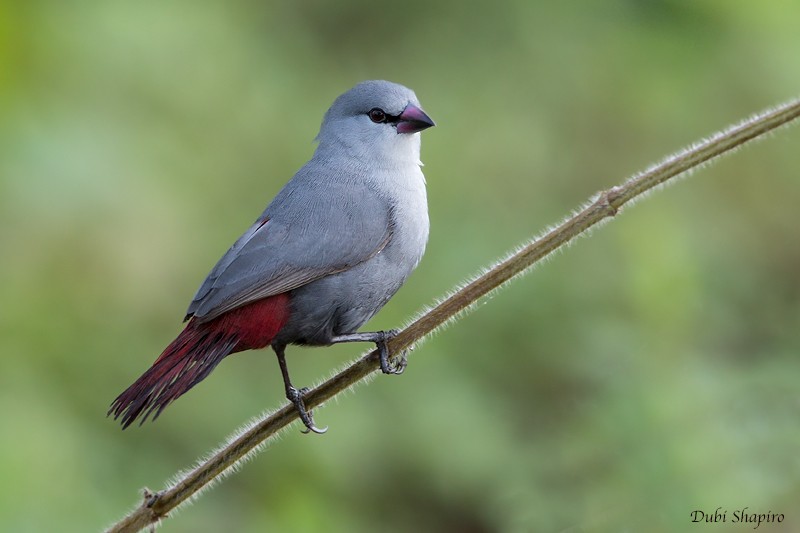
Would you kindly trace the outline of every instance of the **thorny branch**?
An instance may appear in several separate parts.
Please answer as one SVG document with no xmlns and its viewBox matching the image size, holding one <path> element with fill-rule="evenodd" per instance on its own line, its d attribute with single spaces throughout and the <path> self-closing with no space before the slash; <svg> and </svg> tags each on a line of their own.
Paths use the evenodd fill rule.
<svg viewBox="0 0 800 533">
<path fill-rule="evenodd" d="M 389 342 L 390 353 L 396 354 L 410 348 L 447 322 L 458 318 L 481 298 L 527 270 L 543 258 L 604 220 L 615 215 L 626 204 L 673 178 L 699 167 L 795 120 L 800 116 L 800 99 L 796 99 L 753 116 L 683 150 L 670 156 L 663 161 L 632 177 L 622 184 L 600 193 L 575 214 L 537 238 L 533 239 L 417 317 Z M 146 490 L 141 504 L 107 531 L 112 532 L 134 532 L 158 522 L 179 505 L 199 495 L 200 491 L 233 470 L 264 447 L 269 439 L 297 418 L 297 411 L 291 404 L 276 411 L 265 414 L 245 426 L 222 447 L 188 471 L 180 474 L 163 491 L 153 494 Z M 364 356 L 305 395 L 303 400 L 309 409 L 318 406 L 369 376 L 379 368 L 377 350 Z"/>
</svg>

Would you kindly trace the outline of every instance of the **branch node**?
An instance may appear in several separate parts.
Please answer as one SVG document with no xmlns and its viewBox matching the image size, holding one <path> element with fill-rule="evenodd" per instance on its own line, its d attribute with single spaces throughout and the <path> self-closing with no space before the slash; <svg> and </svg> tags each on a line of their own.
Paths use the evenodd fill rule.
<svg viewBox="0 0 800 533">
<path fill-rule="evenodd" d="M 620 187 L 615 186 L 600 193 L 595 203 L 599 207 L 604 211 L 605 216 L 615 217 L 619 211 L 618 201 L 621 195 Z"/>
<path fill-rule="evenodd" d="M 165 491 L 153 492 L 149 489 L 145 487 L 142 492 L 143 494 L 143 503 L 142 507 L 148 511 L 151 516 L 151 522 L 155 523 L 168 516 L 168 513 L 158 509 L 160 501 Z"/>
<path fill-rule="evenodd" d="M 144 503 L 147 508 L 152 508 L 155 503 L 157 502 L 160 497 L 160 493 L 156 492 L 156 493 L 151 492 L 146 486 L 143 490 L 143 495 Z"/>
</svg>

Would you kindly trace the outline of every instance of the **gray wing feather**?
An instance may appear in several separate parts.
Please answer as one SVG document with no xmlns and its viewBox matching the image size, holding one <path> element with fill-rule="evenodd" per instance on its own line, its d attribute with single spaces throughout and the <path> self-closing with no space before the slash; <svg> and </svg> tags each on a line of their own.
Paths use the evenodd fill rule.
<svg viewBox="0 0 800 533">
<path fill-rule="evenodd" d="M 286 292 L 325 276 L 351 268 L 380 252 L 390 240 L 392 231 L 391 209 L 385 200 L 363 186 L 354 191 L 352 183 L 318 180 L 305 180 L 299 173 L 278 195 L 254 225 L 245 232 L 219 261 L 198 290 L 187 311 L 187 318 L 193 316 L 204 321 L 210 320 L 228 311 L 259 299 Z"/>
</svg>

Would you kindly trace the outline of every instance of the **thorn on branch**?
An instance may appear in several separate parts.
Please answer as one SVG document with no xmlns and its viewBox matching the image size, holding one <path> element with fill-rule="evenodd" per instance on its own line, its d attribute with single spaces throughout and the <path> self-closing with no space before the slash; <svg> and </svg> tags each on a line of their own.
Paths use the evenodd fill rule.
<svg viewBox="0 0 800 533">
<path fill-rule="evenodd" d="M 151 492 L 148 488 L 143 488 L 143 495 L 145 506 L 151 509 L 156 502 L 157 502 L 160 497 L 160 493 L 156 492 L 156 493 Z"/>
<path fill-rule="evenodd" d="M 164 492 L 165 491 L 151 492 L 146 486 L 143 490 L 143 503 L 145 508 L 149 510 L 152 516 L 152 520 L 153 524 L 157 523 L 163 518 L 167 517 L 169 513 L 164 513 L 154 508 L 159 502 Z"/>
</svg>

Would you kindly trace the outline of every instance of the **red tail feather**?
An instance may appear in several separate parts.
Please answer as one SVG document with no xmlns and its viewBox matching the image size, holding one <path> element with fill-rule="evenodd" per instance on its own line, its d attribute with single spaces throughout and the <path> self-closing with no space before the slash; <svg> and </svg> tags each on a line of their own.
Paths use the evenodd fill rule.
<svg viewBox="0 0 800 533">
<path fill-rule="evenodd" d="M 124 429 L 141 416 L 141 424 L 152 414 L 155 420 L 164 408 L 205 378 L 221 360 L 231 353 L 268 346 L 287 321 L 289 314 L 289 294 L 279 294 L 235 309 L 207 322 L 200 322 L 193 317 L 181 333 L 163 352 L 149 369 L 127 389 L 113 401 L 108 414 L 120 418 Z"/>
</svg>

